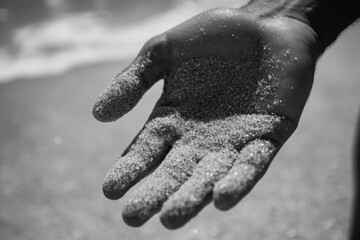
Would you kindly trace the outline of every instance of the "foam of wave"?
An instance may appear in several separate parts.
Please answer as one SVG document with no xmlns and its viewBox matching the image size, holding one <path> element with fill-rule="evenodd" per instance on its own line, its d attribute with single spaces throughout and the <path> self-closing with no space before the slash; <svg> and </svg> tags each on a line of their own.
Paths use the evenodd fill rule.
<svg viewBox="0 0 360 240">
<path fill-rule="evenodd" d="M 206 9 L 222 6 L 231 7 L 239 6 L 239 0 L 227 0 L 219 1 L 201 0 L 199 1 L 181 1 L 172 9 L 167 12 L 154 16 L 150 19 L 145 19 L 141 22 L 125 26 L 117 27 L 110 26 L 104 22 L 99 13 L 92 12 L 79 14 L 62 16 L 43 23 L 32 24 L 21 28 L 15 31 L 10 46 L 0 47 L 0 83 L 22 78 L 32 78 L 42 76 L 54 75 L 63 73 L 74 67 L 96 62 L 116 60 L 128 60 L 134 57 L 145 41 L 153 36 L 162 32 Z"/>
</svg>

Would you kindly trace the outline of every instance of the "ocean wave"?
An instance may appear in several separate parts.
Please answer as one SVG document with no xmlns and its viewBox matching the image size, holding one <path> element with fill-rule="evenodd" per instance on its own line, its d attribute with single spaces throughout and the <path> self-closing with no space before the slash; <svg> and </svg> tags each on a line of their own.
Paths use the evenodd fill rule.
<svg viewBox="0 0 360 240">
<path fill-rule="evenodd" d="M 109 24 L 105 21 L 102 13 L 96 12 L 91 12 L 63 15 L 49 20 L 45 22 L 28 25 L 15 30 L 12 36 L 10 43 L 0 48 L 0 83 L 23 78 L 29 79 L 37 77 L 62 74 L 72 68 L 86 64 L 107 61 L 129 60 L 135 56 L 145 41 L 155 35 L 160 33 L 205 10 L 215 7 L 239 7 L 239 1 L 231 0 L 216 1 L 204 0 L 196 1 L 180 1 L 170 10 L 135 23 L 117 27 L 113 24 Z"/>
</svg>

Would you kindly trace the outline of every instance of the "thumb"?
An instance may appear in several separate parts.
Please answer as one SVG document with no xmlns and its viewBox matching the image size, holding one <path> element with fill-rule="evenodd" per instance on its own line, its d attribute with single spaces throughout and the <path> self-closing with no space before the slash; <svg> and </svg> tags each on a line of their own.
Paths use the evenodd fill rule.
<svg viewBox="0 0 360 240">
<path fill-rule="evenodd" d="M 168 49 L 165 34 L 153 38 L 147 42 L 133 62 L 124 70 L 117 75 L 112 82 L 99 97 L 93 107 L 93 114 L 96 119 L 102 122 L 114 121 L 121 117 L 132 109 L 136 105 L 143 95 L 155 82 L 164 77 L 167 71 L 169 63 L 168 58 Z"/>
</svg>

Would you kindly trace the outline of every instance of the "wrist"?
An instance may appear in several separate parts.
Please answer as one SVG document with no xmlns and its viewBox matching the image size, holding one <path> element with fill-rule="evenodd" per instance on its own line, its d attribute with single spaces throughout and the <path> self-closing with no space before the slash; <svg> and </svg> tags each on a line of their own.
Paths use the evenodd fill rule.
<svg viewBox="0 0 360 240">
<path fill-rule="evenodd" d="M 252 0 L 249 4 L 245 6 L 246 9 L 261 18 L 281 17 L 285 17 L 297 20 L 304 23 L 314 30 L 318 38 L 319 51 L 322 52 L 337 39 L 340 33 L 353 23 L 360 17 L 360 0 L 346 0 L 342 1 L 332 0 Z"/>
</svg>

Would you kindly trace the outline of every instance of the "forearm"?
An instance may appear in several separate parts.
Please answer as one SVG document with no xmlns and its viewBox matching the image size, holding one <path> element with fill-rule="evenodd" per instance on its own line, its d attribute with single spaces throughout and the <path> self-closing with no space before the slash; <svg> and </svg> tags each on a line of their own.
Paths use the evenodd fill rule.
<svg viewBox="0 0 360 240">
<path fill-rule="evenodd" d="M 293 18 L 303 22 L 310 26 L 316 32 L 319 42 L 319 48 L 321 52 L 335 41 L 339 34 L 358 19 L 360 16 L 360 0 L 345 0 L 341 1 L 337 0 L 253 0 L 246 6 L 250 11 L 257 12 L 261 16 L 265 17 L 278 16 L 283 16 Z"/>
</svg>

